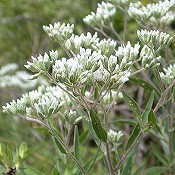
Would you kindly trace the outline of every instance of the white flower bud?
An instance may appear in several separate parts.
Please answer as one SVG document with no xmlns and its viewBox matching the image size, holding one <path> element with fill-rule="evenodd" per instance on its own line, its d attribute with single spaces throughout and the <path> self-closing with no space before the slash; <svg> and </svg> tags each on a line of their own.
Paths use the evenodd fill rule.
<svg viewBox="0 0 175 175">
<path fill-rule="evenodd" d="M 115 144 L 118 144 L 120 140 L 123 135 L 122 131 L 119 131 L 117 132 L 110 129 L 108 132 L 108 137 L 111 142 Z"/>
</svg>

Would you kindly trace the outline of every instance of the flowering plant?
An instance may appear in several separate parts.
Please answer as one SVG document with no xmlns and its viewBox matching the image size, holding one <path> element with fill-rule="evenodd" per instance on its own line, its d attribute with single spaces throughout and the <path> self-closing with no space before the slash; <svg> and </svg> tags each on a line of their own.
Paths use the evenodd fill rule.
<svg viewBox="0 0 175 175">
<path fill-rule="evenodd" d="M 152 143 L 152 148 L 156 156 L 159 160 L 162 166 L 153 166 L 147 169 L 145 173 L 147 175 L 151 174 L 156 171 L 157 174 L 167 173 L 172 174 L 175 169 L 174 157 L 175 153 L 175 143 L 173 142 L 174 132 L 174 118 L 173 114 L 175 77 L 174 66 L 170 55 L 173 54 L 170 45 L 174 39 L 168 32 L 172 33 L 170 25 L 174 19 L 175 15 L 172 9 L 175 5 L 175 0 L 166 0 L 144 6 L 139 2 L 132 0 L 109 0 L 98 5 L 97 11 L 92 13 L 83 19 L 85 23 L 95 29 L 96 33 L 92 34 L 89 32 L 79 36 L 74 34 L 74 25 L 57 22 L 53 25 L 43 26 L 44 31 L 47 33 L 50 39 L 58 43 L 65 50 L 67 57 L 60 58 L 59 54 L 59 50 L 51 51 L 32 58 L 25 66 L 30 71 L 34 73 L 28 79 L 35 79 L 43 75 L 46 77 L 52 86 L 42 86 L 37 89 L 22 95 L 21 99 L 14 100 L 2 107 L 4 112 L 22 117 L 30 121 L 39 123 L 50 132 L 53 139 L 53 143 L 58 152 L 61 162 L 61 166 L 57 167 L 57 173 L 66 172 L 66 167 L 65 158 L 69 157 L 79 169 L 69 166 L 73 174 L 89 174 L 95 165 L 96 161 L 104 160 L 105 167 L 102 173 L 111 175 L 118 174 L 124 175 L 129 174 L 137 175 L 142 173 L 144 169 L 144 165 L 134 165 L 134 159 L 140 149 L 140 145 L 144 143 L 145 135 L 151 134 L 159 138 L 159 143 L 166 157 L 164 159 L 159 150 Z M 95 156 L 88 161 L 82 162 L 82 157 L 83 143 L 91 138 L 93 139 L 98 148 Z M 128 20 L 132 18 L 135 20 L 141 28 L 136 31 L 138 40 L 135 44 L 127 40 L 128 33 L 127 28 Z M 122 32 L 118 32 L 114 22 L 117 11 L 122 11 L 124 23 Z M 129 129 L 127 132 L 113 120 L 119 117 L 115 114 L 119 114 L 120 121 L 124 126 L 129 125 Z M 131 95 L 130 87 L 137 84 L 137 99 Z M 149 98 L 143 99 L 150 93 Z M 73 143 L 70 141 L 73 136 Z M 129 110 L 127 107 L 127 102 L 129 105 Z M 117 107 L 120 112 L 116 112 Z M 120 108 L 124 105 L 125 109 Z"/>
</svg>

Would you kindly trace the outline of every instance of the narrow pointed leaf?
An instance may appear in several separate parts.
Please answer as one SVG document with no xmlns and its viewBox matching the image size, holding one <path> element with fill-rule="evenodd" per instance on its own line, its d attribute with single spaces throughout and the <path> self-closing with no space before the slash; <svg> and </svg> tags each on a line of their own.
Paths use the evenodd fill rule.
<svg viewBox="0 0 175 175">
<path fill-rule="evenodd" d="M 134 129 L 127 143 L 125 150 L 125 152 L 128 150 L 137 137 L 140 131 L 140 127 L 139 124 L 137 124 Z"/>
<path fill-rule="evenodd" d="M 154 90 L 151 94 L 150 99 L 149 99 L 144 111 L 144 113 L 142 115 L 143 125 L 148 122 L 148 116 L 150 112 L 152 109 L 152 107 L 154 99 Z"/>
<path fill-rule="evenodd" d="M 79 138 L 79 141 L 81 145 L 85 143 L 88 138 L 89 134 L 89 131 L 87 130 L 81 134 Z"/>
<path fill-rule="evenodd" d="M 148 123 L 150 127 L 152 127 L 156 125 L 157 124 L 157 120 L 152 109 L 151 110 L 148 116 Z"/>
<path fill-rule="evenodd" d="M 131 108 L 137 120 L 141 120 L 140 115 L 141 117 L 141 113 L 139 108 L 136 102 L 133 98 L 129 96 L 124 92 L 122 92 L 123 94 L 124 99 L 129 103 L 129 105 Z"/>
<path fill-rule="evenodd" d="M 102 126 L 100 120 L 98 116 L 94 111 L 92 108 L 90 111 L 90 116 L 92 121 L 92 125 L 95 132 L 97 136 L 102 142 L 106 142 L 107 140 L 107 134 L 103 127 Z"/>
<path fill-rule="evenodd" d="M 97 87 L 95 87 L 94 92 L 94 99 L 98 99 L 97 98 L 99 94 L 99 88 Z"/>
<path fill-rule="evenodd" d="M 148 131 L 149 130 L 154 126 L 157 124 L 157 120 L 152 109 L 151 109 L 150 113 L 148 115 L 148 123 L 146 128 L 144 128 L 144 131 Z"/>
</svg>

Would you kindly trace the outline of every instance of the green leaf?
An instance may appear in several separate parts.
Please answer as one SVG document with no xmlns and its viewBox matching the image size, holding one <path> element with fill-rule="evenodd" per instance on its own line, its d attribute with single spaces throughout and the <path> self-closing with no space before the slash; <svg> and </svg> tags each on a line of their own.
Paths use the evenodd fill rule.
<svg viewBox="0 0 175 175">
<path fill-rule="evenodd" d="M 88 138 L 89 134 L 89 131 L 87 130 L 81 134 L 79 138 L 79 141 L 81 145 L 85 143 L 85 142 Z"/>
<path fill-rule="evenodd" d="M 54 144 L 56 148 L 57 148 L 64 154 L 68 154 L 68 153 L 62 144 L 54 137 L 52 137 L 53 139 Z"/>
<path fill-rule="evenodd" d="M 151 91 L 155 91 L 158 96 L 160 96 L 160 94 L 156 88 L 151 85 L 147 82 L 141 79 L 137 78 L 130 78 L 130 82 L 131 81 L 139 85 L 145 89 L 145 90 L 153 92 Z"/>
<path fill-rule="evenodd" d="M 124 98 L 129 104 L 129 105 L 131 108 L 136 118 L 136 119 L 140 121 L 141 120 L 140 116 L 141 118 L 141 113 L 139 108 L 136 102 L 133 98 L 129 96 L 123 91 L 122 93 Z"/>
<path fill-rule="evenodd" d="M 98 138 L 103 142 L 107 142 L 107 134 L 103 127 L 102 126 L 100 120 L 98 116 L 94 111 L 92 108 L 90 111 L 90 116 L 92 121 L 92 125 L 95 132 Z"/>
<path fill-rule="evenodd" d="M 74 131 L 74 154 L 76 158 L 80 161 L 80 150 L 79 137 L 78 128 L 76 124 Z"/>
<path fill-rule="evenodd" d="M 148 129 L 147 130 L 151 129 L 151 128 L 157 124 L 157 120 L 152 109 L 151 109 L 150 113 L 148 115 Z M 145 131 L 145 130 L 144 129 L 144 131 Z"/>
<path fill-rule="evenodd" d="M 97 87 L 95 87 L 94 92 L 94 99 L 98 99 L 97 98 L 99 94 L 99 88 Z"/>
<path fill-rule="evenodd" d="M 24 142 L 22 143 L 21 144 L 19 148 L 19 155 L 21 159 L 23 159 L 27 156 L 28 148 L 26 143 Z"/>
<path fill-rule="evenodd" d="M 158 167 L 152 167 L 147 170 L 146 171 L 144 175 L 162 175 L 162 174 L 167 172 L 169 170 L 165 167 L 160 167 L 156 166 Z"/>
<path fill-rule="evenodd" d="M 148 122 L 148 116 L 151 110 L 152 110 L 152 106 L 154 101 L 154 90 L 151 94 L 150 99 L 149 99 L 144 111 L 144 113 L 142 115 L 142 123 L 143 121 L 142 126 L 146 125 L 144 124 Z"/>
<path fill-rule="evenodd" d="M 137 137 L 140 131 L 140 127 L 139 124 L 137 124 L 134 129 L 127 143 L 125 150 L 125 152 L 128 150 Z"/>
<path fill-rule="evenodd" d="M 168 161 L 165 159 L 165 155 L 162 154 L 156 146 L 152 143 L 151 144 L 151 148 L 153 152 L 158 159 L 161 163 L 167 166 L 168 165 Z"/>
<path fill-rule="evenodd" d="M 131 173 L 133 165 L 133 156 L 130 156 L 127 161 L 125 166 L 121 175 L 131 175 Z"/>
<path fill-rule="evenodd" d="M 142 172 L 144 168 L 144 166 L 139 167 L 136 171 L 135 171 L 133 175 L 141 175 Z"/>
</svg>

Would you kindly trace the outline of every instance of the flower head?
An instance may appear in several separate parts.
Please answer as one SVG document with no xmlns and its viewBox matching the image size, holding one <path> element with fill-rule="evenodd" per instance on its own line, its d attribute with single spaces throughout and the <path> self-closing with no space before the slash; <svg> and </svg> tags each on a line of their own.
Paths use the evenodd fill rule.
<svg viewBox="0 0 175 175">
<path fill-rule="evenodd" d="M 71 26 L 68 22 L 68 24 L 63 23 L 62 25 L 60 22 L 58 22 L 53 25 L 50 24 L 49 26 L 43 26 L 44 31 L 49 35 L 49 37 L 57 42 L 62 42 L 67 40 L 72 34 L 74 29 L 74 25 L 72 24 Z"/>
<path fill-rule="evenodd" d="M 110 3 L 106 2 L 108 3 L 102 2 L 100 5 L 99 3 L 97 9 L 96 13 L 92 12 L 90 13 L 92 14 L 87 16 L 83 19 L 85 23 L 91 26 L 102 26 L 107 23 L 109 23 L 111 18 L 115 15 L 116 11 L 115 6 L 114 6 Z"/>
</svg>

